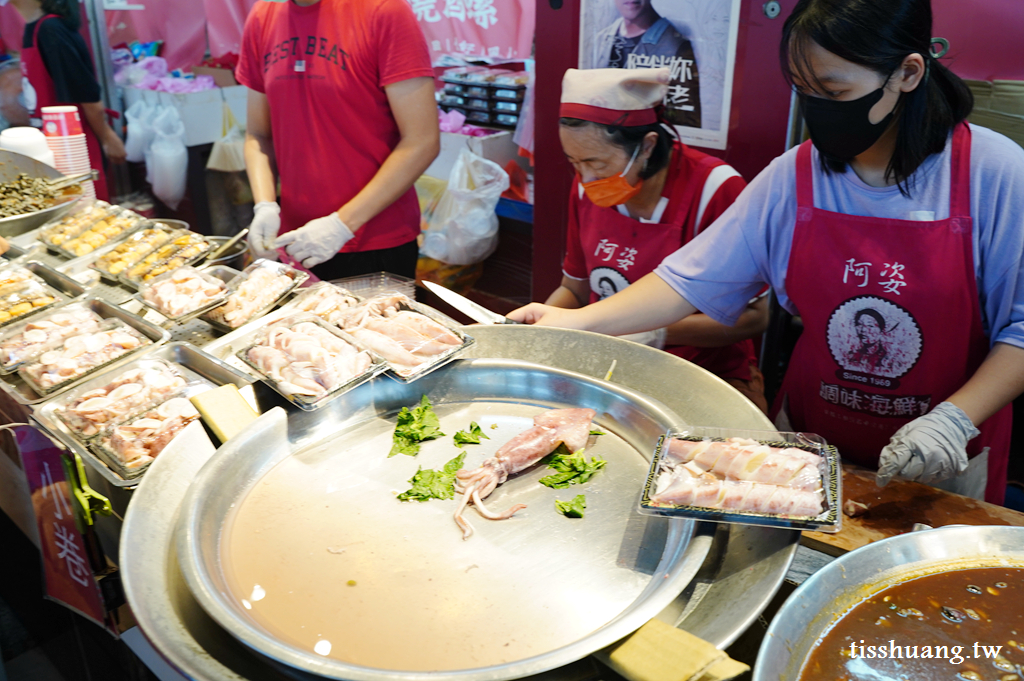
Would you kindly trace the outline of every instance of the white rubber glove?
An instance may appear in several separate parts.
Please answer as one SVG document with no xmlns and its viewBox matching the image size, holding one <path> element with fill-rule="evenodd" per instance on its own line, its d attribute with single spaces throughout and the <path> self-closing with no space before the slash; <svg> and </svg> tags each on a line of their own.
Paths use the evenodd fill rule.
<svg viewBox="0 0 1024 681">
<path fill-rule="evenodd" d="M 275 202 L 260 202 L 255 205 L 253 219 L 249 226 L 248 241 L 255 259 L 265 258 L 277 261 L 278 255 L 274 247 L 274 242 L 279 231 L 281 222 L 279 205 Z"/>
<path fill-rule="evenodd" d="M 667 328 L 660 328 L 650 331 L 642 332 L 618 336 L 618 338 L 646 345 L 660 349 L 664 348 L 667 332 Z"/>
<path fill-rule="evenodd" d="M 278 237 L 274 243 L 277 248 L 285 247 L 288 254 L 308 269 L 333 258 L 354 235 L 336 213 L 332 213 L 327 216 L 312 220 L 302 227 Z"/>
<path fill-rule="evenodd" d="M 893 435 L 889 444 L 881 452 L 876 482 L 880 486 L 887 484 L 896 474 L 906 479 L 927 483 L 950 478 L 966 470 L 968 463 L 966 445 L 969 440 L 981 433 L 961 409 L 949 402 L 943 402 L 929 413 L 906 424 Z"/>
</svg>

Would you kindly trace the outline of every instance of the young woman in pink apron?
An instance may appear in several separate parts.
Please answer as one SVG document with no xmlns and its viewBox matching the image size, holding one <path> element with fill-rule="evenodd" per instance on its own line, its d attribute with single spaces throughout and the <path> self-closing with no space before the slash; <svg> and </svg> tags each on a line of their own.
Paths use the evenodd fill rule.
<svg viewBox="0 0 1024 681">
<path fill-rule="evenodd" d="M 25 35 L 21 53 L 22 72 L 29 85 L 27 101 L 34 124 L 41 125 L 41 108 L 49 106 L 74 104 L 78 106 L 86 123 L 83 127 L 91 166 L 100 175 L 94 183 L 97 198 L 107 200 L 109 196 L 104 169 L 102 148 L 111 162 L 120 163 L 126 159 L 123 143 L 107 122 L 105 108 L 100 98 L 100 90 L 84 39 L 76 32 L 79 24 L 78 0 L 13 0 L 13 4 L 26 21 Z"/>
<path fill-rule="evenodd" d="M 1024 150 L 998 133 L 964 122 L 974 103 L 968 88 L 932 55 L 930 0 L 799 0 L 784 28 L 783 67 L 797 91 L 812 140 L 775 159 L 712 227 L 622 294 L 575 312 L 532 306 L 510 314 L 513 319 L 620 334 L 656 327 L 699 310 L 727 325 L 739 318 L 749 297 L 767 282 L 785 309 L 801 316 L 805 328 L 791 359 L 776 410 L 788 417 L 789 429 L 816 432 L 838 446 L 845 459 L 877 468 L 880 485 L 898 474 L 1000 504 L 1004 498 L 1011 422 L 1010 404 L 1024 387 Z"/>
<path fill-rule="evenodd" d="M 746 186 L 739 174 L 722 161 L 680 144 L 660 123 L 656 109 L 663 100 L 670 74 L 668 68 L 631 70 L 620 69 L 568 70 L 563 79 L 560 134 L 564 151 L 578 173 L 570 200 L 566 255 L 561 286 L 547 299 L 549 304 L 573 309 L 606 298 L 650 273 L 665 258 L 715 220 Z M 694 315 L 648 335 L 628 338 L 654 345 L 697 364 L 723 378 L 764 411 L 768 408 L 751 338 L 761 335 L 767 324 L 767 304 L 763 298 L 752 304 L 736 327 L 723 326 L 704 315 Z"/>
</svg>

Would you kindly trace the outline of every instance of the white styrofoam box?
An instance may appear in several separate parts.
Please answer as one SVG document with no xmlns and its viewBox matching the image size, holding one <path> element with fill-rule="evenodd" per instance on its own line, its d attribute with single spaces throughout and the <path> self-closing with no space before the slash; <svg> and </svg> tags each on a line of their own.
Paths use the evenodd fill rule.
<svg viewBox="0 0 1024 681">
<path fill-rule="evenodd" d="M 513 141 L 513 133 L 509 131 L 498 131 L 493 134 L 482 137 L 475 137 L 454 133 L 441 132 L 441 148 L 437 157 L 424 173 L 429 176 L 445 180 L 449 179 L 450 171 L 461 150 L 468 146 L 469 150 L 485 159 L 493 161 L 504 168 L 510 160 L 518 159 L 518 147 Z"/>
<path fill-rule="evenodd" d="M 159 101 L 162 105 L 176 107 L 184 124 L 186 146 L 194 146 L 212 143 L 221 138 L 223 123 L 223 98 L 219 88 L 194 93 L 176 94 L 159 92 Z"/>
<path fill-rule="evenodd" d="M 242 84 L 237 86 L 227 87 L 221 90 L 225 102 L 240 125 L 244 128 L 246 123 L 248 88 Z"/>
</svg>

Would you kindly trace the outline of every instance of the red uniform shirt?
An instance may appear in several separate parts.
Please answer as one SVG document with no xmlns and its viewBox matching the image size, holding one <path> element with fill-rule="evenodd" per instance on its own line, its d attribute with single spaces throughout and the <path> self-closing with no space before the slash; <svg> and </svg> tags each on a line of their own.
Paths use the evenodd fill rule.
<svg viewBox="0 0 1024 681">
<path fill-rule="evenodd" d="M 339 209 L 365 187 L 401 139 L 384 87 L 411 78 L 433 75 L 426 41 L 406 0 L 323 0 L 307 7 L 290 2 L 257 2 L 247 18 L 237 75 L 239 82 L 268 97 L 276 165 L 281 181 L 282 234 Z M 420 214 L 415 191 L 411 189 L 358 230 L 342 252 L 368 251 L 394 247 L 413 241 L 419 233 Z"/>
<path fill-rule="evenodd" d="M 634 219 L 619 211 L 620 207 L 600 208 L 590 202 L 576 181 L 571 194 L 567 230 L 567 251 L 563 266 L 564 274 L 571 278 L 590 282 L 590 304 L 621 290 L 650 272 L 666 257 L 677 250 L 713 222 L 735 199 L 745 187 L 745 182 L 731 167 L 703 153 L 677 143 L 674 149 L 661 201 L 650 221 Z M 750 379 L 750 367 L 755 361 L 753 342 L 748 339 L 728 346 L 715 348 L 697 348 L 685 346 L 666 346 L 666 351 L 691 361 L 724 378 Z"/>
</svg>

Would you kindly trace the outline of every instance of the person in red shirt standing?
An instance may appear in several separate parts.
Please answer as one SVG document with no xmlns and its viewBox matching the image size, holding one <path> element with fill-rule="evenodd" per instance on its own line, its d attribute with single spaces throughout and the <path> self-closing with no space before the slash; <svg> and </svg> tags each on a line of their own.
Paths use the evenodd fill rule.
<svg viewBox="0 0 1024 681">
<path fill-rule="evenodd" d="M 410 277 L 415 275 L 420 216 L 413 184 L 439 151 L 439 132 L 432 70 L 426 41 L 406 0 L 287 0 L 283 2 L 256 2 L 246 21 L 237 78 L 249 88 L 245 153 L 247 170 L 257 204 L 248 239 L 256 256 L 275 258 L 280 247 L 323 280 L 384 270 Z M 280 178 L 280 204 L 275 189 Z"/>
<path fill-rule="evenodd" d="M 692 149 L 674 139 L 657 115 L 671 74 L 669 68 L 628 70 L 618 69 L 568 70 L 564 76 L 560 112 L 560 137 L 563 149 L 577 174 L 571 194 L 562 285 L 549 297 L 546 304 L 575 309 L 611 296 L 652 271 L 664 258 L 692 239 L 719 216 L 741 192 L 746 184 L 735 170 L 718 159 Z M 762 377 L 757 367 L 752 339 L 765 331 L 768 319 L 766 300 L 762 297 L 752 302 L 735 327 L 724 326 L 699 313 L 657 331 L 629 338 L 657 346 L 697 364 L 725 379 L 764 411 L 768 411 Z"/>
</svg>

